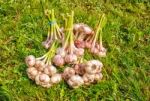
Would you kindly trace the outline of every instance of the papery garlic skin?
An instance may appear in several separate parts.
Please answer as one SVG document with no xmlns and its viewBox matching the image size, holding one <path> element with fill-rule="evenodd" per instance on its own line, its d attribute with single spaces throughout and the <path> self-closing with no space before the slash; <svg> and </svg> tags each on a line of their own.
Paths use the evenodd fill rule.
<svg viewBox="0 0 150 101">
<path fill-rule="evenodd" d="M 39 73 L 39 71 L 34 67 L 29 67 L 31 68 L 27 68 L 27 74 L 30 79 L 34 80 L 35 78 Z"/>
<path fill-rule="evenodd" d="M 56 67 L 52 65 L 48 65 L 45 69 L 44 67 L 44 73 L 50 76 L 51 76 L 57 73 L 57 71 Z"/>
<path fill-rule="evenodd" d="M 61 74 L 54 74 L 51 78 L 51 83 L 55 84 L 60 82 L 62 79 Z"/>
<path fill-rule="evenodd" d="M 35 60 L 36 60 L 34 56 L 32 55 L 27 56 L 25 59 L 25 63 L 26 61 L 27 66 L 32 67 L 35 65 Z"/>
</svg>

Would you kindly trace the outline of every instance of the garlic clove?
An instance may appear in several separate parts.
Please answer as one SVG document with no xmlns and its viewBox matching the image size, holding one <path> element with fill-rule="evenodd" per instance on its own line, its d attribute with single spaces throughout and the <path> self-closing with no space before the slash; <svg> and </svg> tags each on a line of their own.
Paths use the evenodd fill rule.
<svg viewBox="0 0 150 101">
<path fill-rule="evenodd" d="M 62 79 L 61 74 L 54 74 L 51 78 L 51 83 L 55 83 L 53 84 L 59 83 Z"/>
<path fill-rule="evenodd" d="M 25 60 L 26 64 L 30 67 L 31 67 L 35 65 L 35 57 L 32 55 L 30 55 L 26 57 Z"/>
</svg>

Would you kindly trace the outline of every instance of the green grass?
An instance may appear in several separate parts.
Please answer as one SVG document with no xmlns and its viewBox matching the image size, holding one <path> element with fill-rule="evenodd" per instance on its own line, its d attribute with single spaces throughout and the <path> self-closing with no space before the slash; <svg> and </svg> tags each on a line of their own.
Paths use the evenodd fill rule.
<svg viewBox="0 0 150 101">
<path fill-rule="evenodd" d="M 150 101 L 150 4 L 149 0 L 49 0 L 49 2 L 46 0 L 0 0 L 0 101 L 52 101 L 94 101 L 132 101 Z M 103 41 L 108 53 L 106 58 L 100 58 L 87 53 L 86 52 L 85 58 L 89 60 L 93 58 L 95 59 L 99 59 L 103 62 L 104 66 L 103 71 L 104 77 L 102 81 L 97 84 L 94 84 L 90 86 L 84 86 L 77 89 L 70 89 L 65 82 L 61 82 L 60 84 L 56 85 L 49 89 L 41 88 L 43 87 L 38 86 L 27 77 L 26 70 L 27 67 L 24 62 L 24 59 L 27 55 L 32 54 L 38 57 L 47 52 L 42 46 L 41 43 L 46 37 L 47 33 L 48 22 L 43 13 L 44 8 L 55 9 L 57 17 L 59 23 L 62 24 L 63 21 L 61 15 L 64 13 L 70 13 L 71 9 L 75 11 L 75 22 L 81 22 L 89 24 L 92 27 L 94 27 L 97 21 L 98 14 L 103 12 L 106 14 L 108 21 L 104 30 L 103 34 L 104 36 Z"/>
</svg>

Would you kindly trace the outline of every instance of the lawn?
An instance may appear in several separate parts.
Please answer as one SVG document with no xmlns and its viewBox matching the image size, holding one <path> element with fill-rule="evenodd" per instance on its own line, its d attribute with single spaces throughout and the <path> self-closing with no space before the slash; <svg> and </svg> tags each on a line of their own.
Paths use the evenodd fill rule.
<svg viewBox="0 0 150 101">
<path fill-rule="evenodd" d="M 150 4 L 149 0 L 48 0 L 0 0 L 0 101 L 150 101 Z M 41 42 L 44 41 L 47 35 L 48 22 L 43 12 L 46 8 L 55 10 L 58 23 L 63 24 L 62 15 L 66 13 L 70 13 L 73 9 L 75 13 L 75 23 L 83 22 L 87 24 L 92 27 L 94 27 L 98 20 L 97 18 L 100 13 L 105 13 L 107 18 L 107 23 L 103 31 L 103 41 L 104 45 L 107 49 L 107 56 L 104 58 L 100 58 L 89 53 L 86 53 L 84 57 L 88 60 L 93 59 L 98 59 L 102 61 L 104 65 L 103 72 L 103 80 L 97 84 L 95 84 L 88 86 L 83 86 L 76 89 L 72 89 L 63 81 L 59 84 L 47 89 L 37 85 L 27 77 L 26 70 L 27 66 L 26 66 L 24 61 L 25 57 L 31 54 L 37 57 L 41 56 L 48 51 L 42 47 Z"/>
</svg>

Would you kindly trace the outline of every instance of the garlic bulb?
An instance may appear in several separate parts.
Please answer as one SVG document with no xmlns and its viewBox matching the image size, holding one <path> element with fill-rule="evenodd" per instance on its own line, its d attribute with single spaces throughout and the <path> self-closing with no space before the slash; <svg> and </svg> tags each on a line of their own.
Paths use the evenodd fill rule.
<svg viewBox="0 0 150 101">
<path fill-rule="evenodd" d="M 55 83 L 53 84 L 59 83 L 62 79 L 61 74 L 54 74 L 51 78 L 51 83 Z"/>
<path fill-rule="evenodd" d="M 74 52 L 77 56 L 83 56 L 84 54 L 84 49 L 82 48 L 76 48 Z"/>
<path fill-rule="evenodd" d="M 36 84 L 39 85 L 43 86 L 44 87 L 49 88 L 51 86 L 50 81 L 50 77 L 46 74 L 38 74 L 35 78 Z"/>
<path fill-rule="evenodd" d="M 29 67 L 31 68 L 27 68 L 27 74 L 30 79 L 34 80 L 35 78 L 39 73 L 39 71 L 34 67 Z"/>
<path fill-rule="evenodd" d="M 84 84 L 84 82 L 81 76 L 77 75 L 72 75 L 74 76 L 71 76 L 69 80 L 67 82 L 69 86 L 73 88 L 77 88 L 82 85 Z"/>
<path fill-rule="evenodd" d="M 62 56 L 63 58 L 66 54 L 66 53 L 64 49 L 65 48 L 58 48 L 56 52 L 56 54 L 58 54 Z"/>
<path fill-rule="evenodd" d="M 64 60 L 62 56 L 60 55 L 55 55 L 53 59 L 53 63 L 57 66 L 63 66 L 64 64 Z"/>
<path fill-rule="evenodd" d="M 30 67 L 31 67 L 35 65 L 35 57 L 32 55 L 30 55 L 26 57 L 25 60 L 26 64 Z"/>
<path fill-rule="evenodd" d="M 86 72 L 92 74 L 96 73 L 101 70 L 101 69 L 103 65 L 100 61 L 96 60 L 90 60 L 92 61 L 88 61 L 86 64 L 85 69 Z"/>
<path fill-rule="evenodd" d="M 74 54 L 69 54 L 65 56 L 65 62 L 68 63 L 73 63 L 77 61 L 77 56 Z"/>
<path fill-rule="evenodd" d="M 88 85 L 94 82 L 95 78 L 95 75 L 93 74 L 87 74 L 87 73 L 83 75 L 84 84 L 87 85 Z"/>
<path fill-rule="evenodd" d="M 44 73 L 50 76 L 54 75 L 57 71 L 56 67 L 52 65 L 48 65 L 45 69 L 44 67 Z"/>
<path fill-rule="evenodd" d="M 39 60 L 36 60 L 35 65 L 35 66 L 39 71 L 43 71 L 43 70 L 45 67 L 46 66 L 44 62 Z"/>
<path fill-rule="evenodd" d="M 99 56 L 104 57 L 106 56 L 106 49 L 104 47 L 100 47 L 100 49 L 98 53 Z"/>
<path fill-rule="evenodd" d="M 70 67 L 66 67 L 64 70 L 63 74 L 62 75 L 64 79 L 64 80 L 68 80 L 72 75 L 75 75 L 75 70 L 74 69 Z"/>
</svg>

